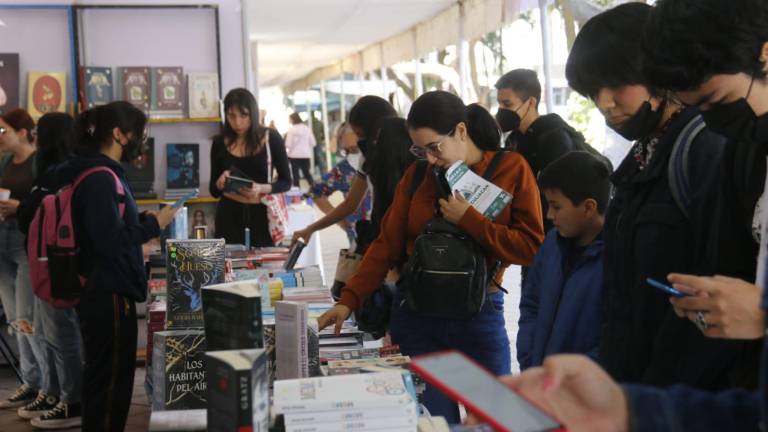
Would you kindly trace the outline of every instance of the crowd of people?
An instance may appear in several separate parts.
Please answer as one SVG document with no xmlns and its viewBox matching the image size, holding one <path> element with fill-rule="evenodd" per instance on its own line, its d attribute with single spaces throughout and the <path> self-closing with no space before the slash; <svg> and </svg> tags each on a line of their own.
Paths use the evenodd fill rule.
<svg viewBox="0 0 768 432">
<path fill-rule="evenodd" d="M 499 109 L 495 116 L 478 104 L 467 105 L 451 92 L 431 91 L 419 96 L 402 119 L 388 101 L 372 95 L 360 98 L 336 133 L 342 159 L 318 182 L 308 170 L 316 138 L 296 113 L 285 139 L 275 129 L 260 125 L 258 101 L 247 89 L 232 89 L 223 100 L 225 120 L 211 148 L 211 195 L 218 198 L 214 236 L 239 244 L 273 246 L 264 196 L 287 191 L 303 174 L 324 217 L 293 234 L 304 240 L 330 225 L 341 224 L 362 261 L 338 294 L 338 303 L 319 318 L 319 327 L 340 326 L 356 311 L 382 307 L 388 336 L 408 356 L 456 348 L 472 358 L 571 430 L 758 430 L 765 414 L 764 306 L 768 235 L 765 188 L 768 100 L 768 4 L 761 0 L 658 0 L 654 6 L 629 2 L 596 15 L 581 27 L 567 60 L 566 76 L 572 89 L 593 101 L 608 125 L 634 145 L 616 169 L 557 114 L 539 115 L 541 86 L 533 70 L 517 69 L 504 74 L 496 84 Z M 146 114 L 126 102 L 115 102 L 82 112 L 76 119 L 61 113 L 48 113 L 36 123 L 20 108 L 0 116 L 0 188 L 10 193 L 0 204 L 0 302 L 20 351 L 22 385 L 0 407 L 15 410 L 39 429 L 79 426 L 88 431 L 124 429 L 133 389 L 137 339 L 136 303 L 146 299 L 147 277 L 141 248 L 174 219 L 174 208 L 140 213 L 120 163 L 138 158 L 146 135 Z M 55 307 L 33 294 L 26 246 L 41 199 L 75 182 L 71 218 L 78 249 L 77 271 L 82 285 L 75 307 Z M 462 163 L 509 194 L 509 202 L 492 220 L 472 206 L 461 192 L 449 189 L 445 176 L 448 168 Z M 510 265 L 523 265 L 519 329 L 513 342 L 505 331 L 503 274 Z M 452 241 L 453 260 L 466 255 L 479 257 L 476 272 L 429 270 L 439 258 L 421 253 L 436 231 Z M 429 384 L 423 398 L 428 412 L 459 424 L 459 405 Z M 227 189 L 227 177 L 252 178 L 252 187 Z M 508 376 L 512 369 L 510 343 L 516 343 L 521 375 Z M 337 190 L 346 196 L 336 208 L 326 198 Z M 655 287 L 661 283 L 680 291 L 676 297 Z M 369 299 L 389 292 L 385 306 Z"/>
</svg>

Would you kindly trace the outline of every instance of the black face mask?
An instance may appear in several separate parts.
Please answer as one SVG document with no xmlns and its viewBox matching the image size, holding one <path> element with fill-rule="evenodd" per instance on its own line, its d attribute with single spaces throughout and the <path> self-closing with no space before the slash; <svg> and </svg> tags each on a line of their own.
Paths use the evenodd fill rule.
<svg viewBox="0 0 768 432">
<path fill-rule="evenodd" d="M 121 162 L 131 162 L 137 159 L 142 153 L 142 142 L 138 140 L 130 139 L 127 144 L 123 146 L 121 158 Z"/>
<path fill-rule="evenodd" d="M 519 128 L 521 121 L 521 117 L 517 112 L 507 109 L 499 108 L 496 114 L 496 119 L 503 132 L 515 131 Z"/>
<path fill-rule="evenodd" d="M 650 135 L 658 126 L 664 113 L 666 106 L 666 101 L 662 102 L 656 111 L 653 111 L 650 102 L 646 101 L 634 115 L 617 127 L 607 124 L 610 127 L 627 140 L 634 141 Z"/>
<path fill-rule="evenodd" d="M 730 103 L 724 104 L 718 104 L 706 111 L 702 111 L 701 114 L 707 125 L 711 130 L 732 139 L 743 141 L 748 141 L 757 142 L 768 141 L 768 115 L 757 116 L 745 97 Z"/>
</svg>

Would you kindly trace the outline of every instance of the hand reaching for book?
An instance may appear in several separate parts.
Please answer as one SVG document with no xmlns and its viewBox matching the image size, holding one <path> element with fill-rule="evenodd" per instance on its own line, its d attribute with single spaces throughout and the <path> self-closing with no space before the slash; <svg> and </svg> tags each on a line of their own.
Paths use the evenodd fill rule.
<svg viewBox="0 0 768 432">
<path fill-rule="evenodd" d="M 318 326 L 320 330 L 332 324 L 335 324 L 335 335 L 340 336 L 343 323 L 351 314 L 351 309 L 345 305 L 337 304 L 318 318 Z"/>
</svg>

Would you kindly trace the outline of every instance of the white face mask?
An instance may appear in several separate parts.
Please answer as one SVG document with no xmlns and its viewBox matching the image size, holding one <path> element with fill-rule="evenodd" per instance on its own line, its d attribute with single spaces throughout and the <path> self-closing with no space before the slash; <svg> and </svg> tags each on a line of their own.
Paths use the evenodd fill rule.
<svg viewBox="0 0 768 432">
<path fill-rule="evenodd" d="M 359 170 L 360 168 L 361 153 L 351 153 L 346 156 L 347 163 L 348 162 L 355 170 Z"/>
</svg>

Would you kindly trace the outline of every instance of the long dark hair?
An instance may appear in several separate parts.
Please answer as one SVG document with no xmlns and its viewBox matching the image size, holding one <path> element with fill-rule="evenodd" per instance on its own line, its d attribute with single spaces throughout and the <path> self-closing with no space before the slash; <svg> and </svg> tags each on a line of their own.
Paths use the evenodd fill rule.
<svg viewBox="0 0 768 432">
<path fill-rule="evenodd" d="M 226 114 L 230 108 L 234 108 L 238 110 L 242 113 L 249 116 L 251 120 L 251 125 L 249 129 L 246 133 L 246 154 L 252 156 L 260 151 L 268 129 L 260 124 L 259 108 L 258 103 L 252 93 L 248 90 L 244 88 L 235 88 L 227 93 L 224 99 L 224 108 L 225 118 L 222 127 L 222 135 L 226 138 L 225 142 L 228 148 L 234 145 L 237 138 L 237 134 L 231 127 L 226 119 Z"/>
<path fill-rule="evenodd" d="M 76 124 L 76 145 L 75 150 L 79 153 L 91 153 L 98 152 L 104 147 L 111 143 L 113 129 L 117 128 L 124 134 L 133 134 L 134 139 L 139 139 L 143 136 L 147 122 L 147 116 L 139 109 L 126 101 L 116 101 L 84 111 L 78 117 Z"/>
<path fill-rule="evenodd" d="M 457 124 L 463 122 L 466 126 L 470 137 L 477 147 L 483 150 L 496 150 L 500 148 L 501 134 L 498 124 L 491 114 L 484 108 L 477 104 L 465 105 L 459 97 L 451 93 L 443 91 L 434 91 L 425 93 L 414 102 L 408 115 L 407 122 L 410 129 L 429 128 L 442 135 L 446 135 L 453 132 Z"/>
<path fill-rule="evenodd" d="M 369 164 L 367 172 L 373 186 L 373 197 L 372 220 L 374 239 L 378 234 L 381 220 L 393 201 L 396 188 L 405 171 L 415 159 L 410 150 L 412 143 L 405 120 L 396 116 L 379 120 L 379 131 L 370 158 L 373 163 Z"/>
<path fill-rule="evenodd" d="M 47 113 L 40 118 L 37 125 L 37 146 L 38 150 L 37 154 L 36 167 L 38 176 L 46 172 L 50 167 L 58 164 L 66 160 L 72 152 L 75 138 L 75 121 L 69 114 L 63 113 Z"/>
<path fill-rule="evenodd" d="M 381 97 L 371 95 L 367 95 L 360 98 L 350 110 L 348 122 L 352 126 L 363 130 L 365 137 L 359 137 L 371 140 L 375 139 L 379 120 L 388 117 L 396 117 L 397 113 L 390 103 Z"/>
</svg>

